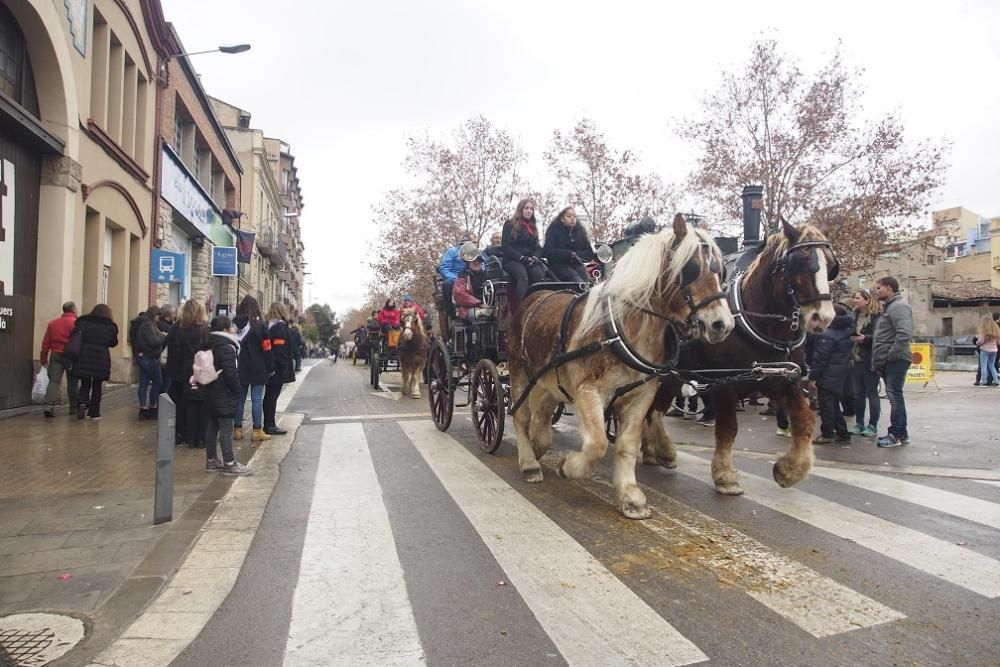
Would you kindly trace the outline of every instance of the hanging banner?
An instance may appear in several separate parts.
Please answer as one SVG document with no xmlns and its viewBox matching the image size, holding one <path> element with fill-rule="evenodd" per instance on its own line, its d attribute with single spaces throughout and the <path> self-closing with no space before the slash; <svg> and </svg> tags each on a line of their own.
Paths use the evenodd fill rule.
<svg viewBox="0 0 1000 667">
<path fill-rule="evenodd" d="M 237 235 L 236 245 L 238 256 L 238 262 L 247 264 L 251 263 L 254 244 L 256 235 L 255 232 L 251 232 L 235 230 Z"/>
<path fill-rule="evenodd" d="M 212 275 L 219 276 L 237 276 L 237 249 L 233 247 L 212 247 L 212 265 L 211 267 Z"/>
</svg>

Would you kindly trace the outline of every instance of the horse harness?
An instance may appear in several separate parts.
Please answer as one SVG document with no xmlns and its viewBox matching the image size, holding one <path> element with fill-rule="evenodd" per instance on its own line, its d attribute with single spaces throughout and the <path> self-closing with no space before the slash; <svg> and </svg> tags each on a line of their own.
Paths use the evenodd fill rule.
<svg viewBox="0 0 1000 667">
<path fill-rule="evenodd" d="M 664 320 L 667 324 L 667 342 L 669 353 L 666 363 L 658 364 L 645 358 L 630 344 L 615 320 L 610 302 L 611 295 L 604 296 L 603 303 L 607 316 L 604 338 L 572 351 L 566 349 L 570 338 L 569 327 L 576 308 L 588 292 L 575 295 L 564 310 L 555 344 L 554 356 L 537 372 L 532 372 L 530 368 L 525 368 L 529 381 L 525 390 L 511 408 L 511 415 L 521 406 L 539 380 L 549 371 L 555 369 L 558 388 L 568 402 L 574 402 L 573 397 L 561 382 L 559 367 L 574 360 L 597 352 L 610 346 L 612 351 L 627 367 L 646 375 L 642 379 L 617 388 L 611 402 L 606 411 L 610 409 L 618 398 L 653 379 L 676 373 L 676 366 L 679 359 L 680 345 L 674 320 L 670 317 L 645 308 L 636 308 L 641 312 Z M 701 265 L 694 256 L 683 267 L 679 277 L 679 285 L 689 312 L 684 324 L 688 336 L 694 336 L 698 331 L 699 325 L 695 317 L 697 313 L 715 301 L 727 298 L 725 292 L 720 291 L 695 303 L 689 287 L 701 276 Z M 709 255 L 707 262 L 709 270 L 720 275 L 720 282 L 724 280 L 725 270 L 724 265 L 712 256 L 709 244 L 701 241 L 701 252 L 708 251 Z M 549 299 L 558 294 L 573 293 L 567 290 L 560 290 L 550 294 L 532 306 L 524 320 L 526 324 L 538 308 Z M 525 360 L 528 353 L 523 349 Z"/>
</svg>

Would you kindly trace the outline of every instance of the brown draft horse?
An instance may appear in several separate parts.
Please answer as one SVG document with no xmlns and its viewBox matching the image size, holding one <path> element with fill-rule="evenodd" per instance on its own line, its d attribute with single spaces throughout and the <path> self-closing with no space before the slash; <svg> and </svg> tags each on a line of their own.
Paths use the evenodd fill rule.
<svg viewBox="0 0 1000 667">
<path fill-rule="evenodd" d="M 402 377 L 400 395 L 416 399 L 420 399 L 420 383 L 430 344 L 430 340 L 426 333 L 419 315 L 415 309 L 407 308 L 402 311 L 400 320 L 402 331 L 397 346 L 397 351 Z"/>
<path fill-rule="evenodd" d="M 737 321 L 735 332 L 723 345 L 708 346 L 698 342 L 685 347 L 678 368 L 695 371 L 709 369 L 746 369 L 753 362 L 793 362 L 805 370 L 803 346 L 805 334 L 822 331 L 835 317 L 828 285 L 840 269 L 828 240 L 818 229 L 809 225 L 794 227 L 782 220 L 782 230 L 769 236 L 764 247 L 743 275 L 736 275 L 729 287 L 729 301 Z M 715 431 L 716 443 L 712 464 L 712 471 L 716 492 L 736 496 L 743 493 L 732 459 L 732 447 L 738 432 L 736 409 L 738 400 L 760 391 L 786 409 L 790 421 L 792 441 L 789 451 L 778 459 L 773 468 L 773 478 L 782 487 L 792 486 L 807 476 L 813 461 L 812 441 L 815 418 L 800 386 L 785 378 L 773 377 L 719 384 L 710 390 L 715 401 L 716 421 Z M 644 463 L 676 468 L 676 450 L 663 425 L 662 412 L 668 409 L 678 386 L 663 382 L 643 435 Z"/>
<path fill-rule="evenodd" d="M 564 457 L 557 468 L 558 475 L 574 479 L 588 479 L 608 448 L 604 416 L 605 407 L 612 401 L 616 389 L 649 377 L 671 361 L 665 329 L 678 322 L 710 344 L 724 340 L 735 324 L 721 291 L 721 253 L 706 232 L 693 228 L 678 214 L 669 228 L 643 238 L 619 261 L 610 278 L 580 297 L 568 292 L 537 291 L 527 296 L 512 324 L 509 358 L 519 465 L 524 481 L 535 484 L 544 480 L 539 460 L 552 444 L 551 417 L 559 401 L 576 403 L 583 441 L 581 450 Z M 643 383 L 614 402 L 621 423 L 616 441 L 613 481 L 620 510 L 627 518 L 644 519 L 652 514 L 635 479 L 635 462 L 639 450 L 643 421 L 654 399 L 658 382 Z M 568 354 L 587 348 L 588 352 L 554 368 L 546 367 L 562 349 Z"/>
</svg>

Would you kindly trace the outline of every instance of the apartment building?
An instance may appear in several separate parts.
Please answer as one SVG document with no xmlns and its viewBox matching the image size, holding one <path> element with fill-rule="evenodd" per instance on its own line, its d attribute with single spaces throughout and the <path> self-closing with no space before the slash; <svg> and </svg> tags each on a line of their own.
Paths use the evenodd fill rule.
<svg viewBox="0 0 1000 667">
<path fill-rule="evenodd" d="M 277 228 L 277 243 L 279 254 L 284 258 L 284 263 L 277 272 L 276 297 L 288 306 L 292 312 L 300 315 L 305 307 L 303 298 L 304 276 L 304 259 L 299 220 L 304 203 L 302 192 L 294 157 L 289 144 L 278 139 L 266 138 L 265 143 L 271 165 L 279 184 L 279 198 L 282 209 L 281 221 Z"/>
<path fill-rule="evenodd" d="M 160 199 L 151 260 L 150 297 L 154 302 L 178 304 L 190 298 L 204 302 L 210 314 L 218 309 L 231 312 L 236 306 L 237 272 L 235 235 L 223 222 L 223 211 L 239 208 L 243 168 L 189 59 L 182 55 L 170 59 L 165 68 L 165 79 L 161 102 L 161 140 L 157 146 L 161 177 Z M 170 33 L 180 53 L 185 51 L 175 30 L 169 25 Z"/>
<path fill-rule="evenodd" d="M 157 208 L 155 178 L 157 77 L 171 46 L 158 0 L 1 0 L 0 27 L 4 68 L 0 68 L 0 314 L 0 357 L 5 360 L 0 379 L 0 410 L 29 402 L 33 370 L 47 321 L 59 314 L 62 302 L 73 300 L 84 313 L 98 303 L 109 303 L 119 326 L 147 306 L 150 247 Z M 127 380 L 131 374 L 131 353 L 122 334 L 122 343 L 112 351 L 112 380 Z"/>
</svg>

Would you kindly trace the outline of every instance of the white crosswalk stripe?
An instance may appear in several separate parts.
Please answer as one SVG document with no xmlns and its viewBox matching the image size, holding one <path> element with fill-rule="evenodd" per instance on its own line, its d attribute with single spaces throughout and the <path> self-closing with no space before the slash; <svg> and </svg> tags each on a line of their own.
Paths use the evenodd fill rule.
<svg viewBox="0 0 1000 667">
<path fill-rule="evenodd" d="M 423 664 L 423 653 L 387 515 L 361 423 L 325 425 L 311 510 L 308 521 L 285 656 L 285 665 L 368 665 L 376 655 L 380 664 L 409 665 Z"/>
<path fill-rule="evenodd" d="M 770 480 L 741 472 L 741 482 L 750 500 L 837 536 L 849 539 L 869 549 L 919 570 L 989 598 L 1000 597 L 1000 562 L 954 544 L 810 494 L 798 489 L 782 489 Z M 712 486 L 710 462 L 695 455 L 678 452 L 678 471 Z"/>
<path fill-rule="evenodd" d="M 430 422 L 408 422 L 399 424 L 471 522 L 563 656 L 571 665 L 684 665 L 707 660 L 707 656 L 669 624 L 564 531 L 447 434 L 439 432 Z"/>
</svg>

